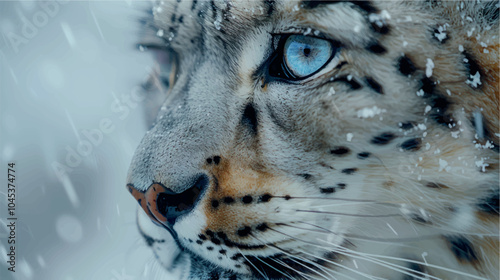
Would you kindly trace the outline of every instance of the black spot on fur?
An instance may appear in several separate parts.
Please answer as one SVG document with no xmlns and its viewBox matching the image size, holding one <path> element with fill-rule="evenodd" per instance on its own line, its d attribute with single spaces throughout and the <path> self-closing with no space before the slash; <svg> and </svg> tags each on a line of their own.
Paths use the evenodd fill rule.
<svg viewBox="0 0 500 280">
<path fill-rule="evenodd" d="M 415 280 L 426 279 L 428 275 L 426 274 L 425 269 L 423 266 L 417 263 L 409 262 L 408 264 L 408 268 L 411 270 L 407 271 L 411 273 L 414 275 L 405 275 L 403 279 L 406 280 Z"/>
<path fill-rule="evenodd" d="M 234 255 L 229 259 L 236 260 L 238 260 L 242 258 L 243 258 L 243 257 L 241 253 L 238 253 Z"/>
<path fill-rule="evenodd" d="M 372 78 L 370 77 L 368 77 L 365 79 L 370 88 L 371 88 L 376 92 L 380 94 L 384 94 L 382 87 L 379 83 Z"/>
<path fill-rule="evenodd" d="M 259 202 L 269 202 L 271 200 L 272 196 L 269 194 L 264 194 L 264 195 L 260 197 Z"/>
<path fill-rule="evenodd" d="M 340 70 L 343 66 L 348 64 L 348 62 L 344 61 L 341 62 L 336 65 L 338 66 L 335 66 L 335 69 Z"/>
<path fill-rule="evenodd" d="M 369 157 L 370 155 L 370 153 L 368 152 L 362 152 L 360 153 L 356 156 L 360 159 L 365 159 Z"/>
<path fill-rule="evenodd" d="M 467 79 L 469 83 L 470 87 L 476 89 L 482 87 L 478 83 L 477 87 L 473 86 L 470 82 L 474 81 L 472 80 L 474 79 L 470 77 L 479 73 L 481 78 L 483 78 L 484 77 L 483 72 L 480 67 L 478 63 L 476 61 L 473 56 L 472 56 L 468 53 L 464 51 L 464 55 L 465 59 L 464 63 L 467 70 Z"/>
<path fill-rule="evenodd" d="M 489 196 L 481 200 L 481 202 L 477 204 L 477 206 L 480 210 L 481 211 L 490 214 L 499 215 L 499 189 L 495 189 L 497 190 L 493 192 Z"/>
<path fill-rule="evenodd" d="M 383 133 L 375 137 L 371 140 L 371 143 L 377 145 L 385 145 L 390 143 L 396 136 L 392 133 L 385 132 L 387 133 Z"/>
<path fill-rule="evenodd" d="M 219 250 L 219 253 L 225 255 L 227 251 L 223 249 Z"/>
<path fill-rule="evenodd" d="M 343 169 L 341 172 L 345 174 L 350 175 L 354 173 L 359 169 L 356 168 L 346 168 L 348 169 Z"/>
<path fill-rule="evenodd" d="M 178 23 L 183 23 L 183 15 L 181 15 L 178 20 L 180 22 Z"/>
<path fill-rule="evenodd" d="M 416 70 L 417 69 L 411 59 L 404 55 L 401 57 L 400 57 L 397 64 L 399 72 L 406 76 L 413 74 Z"/>
<path fill-rule="evenodd" d="M 447 111 L 445 110 L 449 107 L 450 103 L 445 97 L 440 97 L 433 99 L 432 103 L 432 107 L 435 108 L 439 109 L 441 111 Z"/>
<path fill-rule="evenodd" d="M 226 239 L 227 237 L 227 235 L 223 232 L 219 231 L 218 233 L 217 231 L 217 235 L 216 233 L 217 237 L 218 237 L 222 239 Z"/>
<path fill-rule="evenodd" d="M 307 180 L 308 180 L 312 178 L 312 175 L 307 173 L 302 173 L 304 174 L 298 174 L 298 176 L 302 177 Z"/>
<path fill-rule="evenodd" d="M 413 213 L 413 214 L 410 215 L 410 218 L 415 221 L 420 223 L 425 224 L 429 222 L 425 219 L 425 218 L 418 214 Z"/>
<path fill-rule="evenodd" d="M 213 159 L 211 158 L 207 158 L 206 161 L 209 165 L 210 164 L 213 162 Z"/>
<path fill-rule="evenodd" d="M 248 236 L 250 234 L 251 230 L 251 228 L 247 226 L 246 226 L 242 228 L 237 231 L 237 235 L 238 235 L 242 237 Z"/>
<path fill-rule="evenodd" d="M 453 118 L 449 113 L 448 115 L 447 111 L 451 103 L 448 99 L 442 96 L 438 97 L 437 97 L 432 100 L 431 107 L 434 109 L 430 116 L 433 119 L 438 123 L 444 125 L 448 127 L 452 122 Z"/>
<path fill-rule="evenodd" d="M 380 26 L 375 22 L 374 21 L 371 25 L 372 29 L 376 32 L 382 34 L 388 34 L 390 32 L 390 28 L 386 25 L 384 24 Z"/>
<path fill-rule="evenodd" d="M 408 130 L 413 128 L 414 127 L 414 123 L 412 122 L 404 122 L 406 123 L 401 123 L 399 126 L 404 130 Z"/>
<path fill-rule="evenodd" d="M 238 275 L 234 274 L 230 276 L 229 279 L 230 280 L 237 280 L 237 276 Z M 235 266 L 236 268 L 236 265 Z"/>
<path fill-rule="evenodd" d="M 245 107 L 245 109 L 242 118 L 242 123 L 250 129 L 253 134 L 256 134 L 257 132 L 258 125 L 257 120 L 257 114 L 255 109 L 251 103 Z"/>
<path fill-rule="evenodd" d="M 345 189 L 346 185 L 345 183 L 339 183 L 336 185 L 342 189 Z"/>
<path fill-rule="evenodd" d="M 337 147 L 334 148 L 334 149 L 330 151 L 331 154 L 341 156 L 346 155 L 351 151 L 348 148 L 341 146 Z"/>
<path fill-rule="evenodd" d="M 353 79 L 348 79 L 348 77 L 347 76 L 343 76 L 334 79 L 333 82 L 343 82 L 347 84 L 352 88 L 350 89 L 356 90 L 361 88 L 361 85 Z"/>
<path fill-rule="evenodd" d="M 427 77 L 425 77 L 420 81 L 421 83 L 421 89 L 425 92 L 424 97 L 428 97 L 433 94 L 434 94 L 435 86 L 435 82 L 431 79 Z"/>
<path fill-rule="evenodd" d="M 285 195 L 284 198 L 286 200 L 290 200 L 291 199 L 290 195 Z"/>
<path fill-rule="evenodd" d="M 304 7 L 306 9 L 313 9 L 321 5 L 335 4 L 336 3 L 341 2 L 343 1 L 333 0 L 327 0 L 323 1 L 313 0 L 305 0 L 303 1 L 302 2 L 302 7 Z"/>
<path fill-rule="evenodd" d="M 204 242 L 201 240 L 197 240 L 196 243 L 200 245 Z"/>
<path fill-rule="evenodd" d="M 223 239 L 224 245 L 225 245 L 230 248 L 234 247 L 235 245 L 232 241 L 226 238 L 227 239 Z"/>
<path fill-rule="evenodd" d="M 323 193 L 327 194 L 329 193 L 333 193 L 335 192 L 335 188 L 333 187 L 329 187 L 325 188 L 320 188 L 320 192 Z"/>
<path fill-rule="evenodd" d="M 212 200 L 211 204 L 213 208 L 217 208 L 219 205 L 219 201 L 217 200 Z"/>
<path fill-rule="evenodd" d="M 449 244 L 451 250 L 457 259 L 462 262 L 467 262 L 472 263 L 478 261 L 477 255 L 473 246 L 468 239 L 462 236 L 444 236 Z"/>
<path fill-rule="evenodd" d="M 202 240 L 207 240 L 207 237 L 203 234 L 199 234 L 199 236 L 198 237 Z"/>
<path fill-rule="evenodd" d="M 415 139 L 410 139 L 406 141 L 401 144 L 401 148 L 408 151 L 418 151 L 420 148 L 421 140 L 419 139 L 413 138 Z"/>
<path fill-rule="evenodd" d="M 214 249 L 214 247 L 210 246 L 208 246 L 207 249 L 208 250 L 210 251 Z"/>
<path fill-rule="evenodd" d="M 145 241 L 147 245 L 147 246 L 151 247 L 155 242 L 154 238 L 151 237 L 143 233 L 142 232 L 141 230 L 141 234 L 145 240 Z"/>
<path fill-rule="evenodd" d="M 367 51 L 368 50 L 376 54 L 385 54 L 387 51 L 385 47 L 384 47 L 378 43 L 373 43 L 367 47 Z"/>
<path fill-rule="evenodd" d="M 230 204 L 234 202 L 235 200 L 231 197 L 224 197 L 223 202 L 226 204 Z"/>
<path fill-rule="evenodd" d="M 265 231 L 269 228 L 268 227 L 266 223 L 261 223 L 263 224 L 259 224 L 256 228 L 257 230 L 261 231 Z"/>
<path fill-rule="evenodd" d="M 221 157 L 219 156 L 215 156 L 214 159 L 214 163 L 217 165 L 220 163 Z"/>
<path fill-rule="evenodd" d="M 246 197 L 245 195 L 242 199 L 242 202 L 246 204 L 248 204 L 252 202 L 253 200 L 252 196 L 248 195 Z"/>
<path fill-rule="evenodd" d="M 209 237 L 214 238 L 215 236 L 215 235 L 211 230 L 207 230 L 206 233 Z"/>
<path fill-rule="evenodd" d="M 221 244 L 221 240 L 217 238 L 211 238 L 211 242 L 212 242 L 217 245 L 220 245 Z"/>
</svg>

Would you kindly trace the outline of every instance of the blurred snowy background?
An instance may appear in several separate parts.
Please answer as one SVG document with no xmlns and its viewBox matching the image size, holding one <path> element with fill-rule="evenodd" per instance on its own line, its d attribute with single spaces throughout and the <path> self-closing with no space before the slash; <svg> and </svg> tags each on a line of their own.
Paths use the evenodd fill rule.
<svg viewBox="0 0 500 280">
<path fill-rule="evenodd" d="M 142 53 L 135 49 L 139 28 L 138 19 L 145 14 L 149 2 L 113 1 L 71 2 L 59 1 L 34 2 L 29 1 L 0 1 L 0 153 L 1 157 L 0 174 L 0 280 L 17 279 L 99 279 L 114 280 L 154 279 L 160 268 L 152 263 L 152 253 L 139 236 L 135 223 L 136 203 L 125 188 L 126 173 L 134 150 L 145 132 L 141 108 L 136 93 L 137 87 L 151 70 L 152 59 L 148 53 Z M 7 270 L 7 209 L 7 162 L 16 162 L 16 210 L 17 222 L 16 251 L 17 261 L 15 274 Z"/>
</svg>

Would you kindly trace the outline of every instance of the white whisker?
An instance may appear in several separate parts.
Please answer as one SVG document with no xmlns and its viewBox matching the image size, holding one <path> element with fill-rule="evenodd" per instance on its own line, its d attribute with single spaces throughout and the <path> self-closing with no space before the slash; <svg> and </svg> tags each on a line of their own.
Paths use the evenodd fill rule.
<svg viewBox="0 0 500 280">
<path fill-rule="evenodd" d="M 255 236 L 253 235 L 251 235 L 252 237 L 268 247 L 270 247 L 277 250 L 290 257 L 295 258 L 313 265 L 321 269 L 321 267 L 319 264 L 315 264 L 315 263 L 309 260 L 304 258 L 300 258 L 291 254 L 288 252 L 280 248 L 279 246 L 275 245 L 269 245 L 272 243 L 267 240 L 261 240 Z M 330 279 L 321 274 L 316 271 L 313 271 L 326 279 Z M 294 261 L 294 262 L 303 266 L 311 270 L 311 269 L 298 262 Z M 333 277 L 333 276 L 329 274 L 329 275 Z"/>
<path fill-rule="evenodd" d="M 274 270 L 278 272 L 284 276 L 285 276 L 289 279 L 293 280 L 293 278 L 288 274 L 276 268 L 270 264 L 265 261 L 261 259 L 257 256 L 254 257 L 256 258 L 262 263 L 268 266 Z M 272 259 L 275 261 L 277 260 Z"/>
<path fill-rule="evenodd" d="M 375 215 L 357 214 L 345 213 L 335 212 L 323 211 L 311 210 L 299 209 L 294 210 L 297 212 L 303 212 L 319 214 L 326 214 L 330 215 L 347 216 L 354 217 L 373 218 L 378 218 L 395 217 L 399 217 L 403 215 L 399 214 L 391 214 Z"/>
<path fill-rule="evenodd" d="M 243 258 L 245 258 L 250 265 L 256 269 L 257 272 L 258 270 L 259 274 L 261 274 L 265 279 L 269 280 L 269 278 L 260 271 L 251 261 L 247 259 L 243 253 L 242 253 L 240 249 L 238 249 L 239 252 Z"/>
<path fill-rule="evenodd" d="M 311 254 L 304 251 L 298 251 L 301 252 L 303 254 L 309 255 L 315 257 L 331 264 L 342 268 L 360 275 L 365 277 L 369 279 L 381 280 L 385 280 L 383 278 L 375 277 L 359 271 L 357 271 L 353 269 L 331 260 L 326 259 L 326 258 L 315 256 Z"/>
<path fill-rule="evenodd" d="M 485 278 L 466 273 L 458 271 L 448 268 L 431 264 L 418 261 L 410 259 L 394 257 L 381 255 L 376 255 L 368 253 L 362 253 L 350 250 L 351 249 L 344 248 L 342 249 L 350 251 L 356 254 L 361 254 L 364 256 L 376 257 L 407 262 L 426 266 L 446 271 L 455 273 L 460 275 L 465 276 L 476 279 L 484 280 L 488 280 Z M 342 247 L 340 246 L 332 243 L 325 240 L 317 239 L 320 241 L 327 243 L 336 247 Z M 377 261 L 389 264 L 391 264 L 384 261 L 378 260 Z M 426 275 L 429 277 L 439 279 L 430 275 Z M 393 265 L 396 266 L 398 265 Z M 404 268 L 407 269 L 409 268 Z"/>
<path fill-rule="evenodd" d="M 311 279 L 311 276 L 308 275 L 295 269 L 291 267 L 287 264 L 280 260 L 275 258 L 271 258 L 276 262 L 279 263 L 284 266 L 308 279 Z"/>
</svg>

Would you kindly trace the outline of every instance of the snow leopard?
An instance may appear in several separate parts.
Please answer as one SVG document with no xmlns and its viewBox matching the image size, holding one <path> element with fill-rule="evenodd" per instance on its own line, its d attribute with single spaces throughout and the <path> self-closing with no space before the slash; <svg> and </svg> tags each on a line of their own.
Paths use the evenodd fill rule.
<svg viewBox="0 0 500 280">
<path fill-rule="evenodd" d="M 137 215 L 139 231 L 170 279 L 192 280 L 313 279 L 499 279 L 499 1 L 377 1 L 303 1 L 164 0 L 154 2 L 152 8 L 141 22 L 139 49 L 152 53 L 156 63 L 153 73 L 144 87 L 148 92 L 146 118 L 152 124 L 136 150 L 129 170 L 126 187 L 139 204 Z"/>
</svg>

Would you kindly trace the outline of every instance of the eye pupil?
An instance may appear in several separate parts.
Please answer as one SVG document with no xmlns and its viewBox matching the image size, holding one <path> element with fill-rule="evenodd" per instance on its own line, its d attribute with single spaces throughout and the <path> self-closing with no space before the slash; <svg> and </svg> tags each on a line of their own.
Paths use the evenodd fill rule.
<svg viewBox="0 0 500 280">
<path fill-rule="evenodd" d="M 311 51 L 311 49 L 309 48 L 304 48 L 303 52 L 306 57 L 308 57 L 310 55 Z"/>
</svg>

